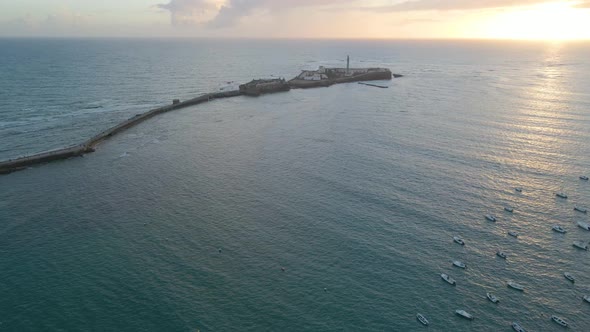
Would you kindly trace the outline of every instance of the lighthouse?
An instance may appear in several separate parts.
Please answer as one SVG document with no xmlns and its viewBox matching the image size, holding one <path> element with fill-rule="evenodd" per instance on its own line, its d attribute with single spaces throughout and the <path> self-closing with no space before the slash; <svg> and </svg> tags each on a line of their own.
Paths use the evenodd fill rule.
<svg viewBox="0 0 590 332">
<path fill-rule="evenodd" d="M 347 61 L 346 74 L 348 75 L 350 71 L 350 58 L 347 54 Z"/>
</svg>

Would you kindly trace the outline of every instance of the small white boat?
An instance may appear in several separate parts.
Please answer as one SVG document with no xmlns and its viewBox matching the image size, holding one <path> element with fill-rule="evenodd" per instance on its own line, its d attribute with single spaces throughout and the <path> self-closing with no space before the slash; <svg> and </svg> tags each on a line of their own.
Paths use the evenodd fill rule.
<svg viewBox="0 0 590 332">
<path fill-rule="evenodd" d="M 473 320 L 474 319 L 473 316 L 464 310 L 456 310 L 455 313 L 460 316 L 469 320 Z"/>
<path fill-rule="evenodd" d="M 585 295 L 587 296 L 583 296 L 584 301 L 588 302 L 589 304 L 590 302 L 590 295 Z"/>
<path fill-rule="evenodd" d="M 522 192 L 523 189 L 520 187 L 516 187 L 515 190 L 515 191 L 519 192 Z"/>
<path fill-rule="evenodd" d="M 559 192 L 555 194 L 557 197 L 561 198 L 566 199 L 568 198 L 567 194 L 566 194 L 563 192 Z"/>
<path fill-rule="evenodd" d="M 553 225 L 552 228 L 555 232 L 562 233 L 566 233 L 566 230 L 562 227 L 558 225 Z"/>
<path fill-rule="evenodd" d="M 518 233 L 513 231 L 509 231 L 508 234 L 513 237 L 517 237 L 516 238 L 520 235 Z"/>
<path fill-rule="evenodd" d="M 587 209 L 582 207 L 574 206 L 574 210 L 582 213 L 587 213 Z"/>
<path fill-rule="evenodd" d="M 568 325 L 568 323 L 566 321 L 559 317 L 554 315 L 552 315 L 551 318 L 554 322 L 564 327 L 567 327 Z"/>
<path fill-rule="evenodd" d="M 491 293 L 487 291 L 486 296 L 492 303 L 498 303 L 499 301 L 499 299 Z"/>
<path fill-rule="evenodd" d="M 513 213 L 514 209 L 512 207 L 508 206 L 503 208 L 505 209 L 504 210 L 508 212 Z"/>
<path fill-rule="evenodd" d="M 578 221 L 577 224 L 580 228 L 590 231 L 590 224 L 586 223 L 587 222 Z"/>
<path fill-rule="evenodd" d="M 507 257 L 506 253 L 505 253 L 502 251 L 497 251 L 496 255 L 501 258 L 503 259 L 507 259 Z"/>
<path fill-rule="evenodd" d="M 416 317 L 417 317 L 417 318 L 420 322 L 421 323 L 426 326 L 430 325 L 429 324 L 429 322 L 422 314 L 418 313 Z"/>
<path fill-rule="evenodd" d="M 574 247 L 584 250 L 588 250 L 588 244 L 586 242 L 580 241 L 575 241 L 573 244 Z"/>
<path fill-rule="evenodd" d="M 564 275 L 564 277 L 573 283 L 575 282 L 575 277 L 571 274 L 567 272 L 565 272 Z"/>
<path fill-rule="evenodd" d="M 519 291 L 524 291 L 524 287 L 521 285 L 512 281 L 510 281 L 507 283 L 509 287 Z"/>
<path fill-rule="evenodd" d="M 455 266 L 459 268 L 465 269 L 466 267 L 466 266 L 463 262 L 456 260 L 455 260 L 451 263 Z"/>
<path fill-rule="evenodd" d="M 489 221 L 495 222 L 497 221 L 496 217 L 490 214 L 486 215 L 485 218 Z"/>
<path fill-rule="evenodd" d="M 446 274 L 442 273 L 441 276 L 442 279 L 448 283 L 452 285 L 456 285 L 456 281 L 452 278 Z"/>
<path fill-rule="evenodd" d="M 519 323 L 515 322 L 513 322 L 511 326 L 512 326 L 513 329 L 517 332 L 526 332 L 526 331 Z"/>
<path fill-rule="evenodd" d="M 465 243 L 462 238 L 458 236 L 454 236 L 453 239 L 453 241 L 461 245 L 465 245 Z"/>
<path fill-rule="evenodd" d="M 582 180 L 587 181 L 590 179 L 586 176 L 580 176 L 579 178 Z"/>
</svg>

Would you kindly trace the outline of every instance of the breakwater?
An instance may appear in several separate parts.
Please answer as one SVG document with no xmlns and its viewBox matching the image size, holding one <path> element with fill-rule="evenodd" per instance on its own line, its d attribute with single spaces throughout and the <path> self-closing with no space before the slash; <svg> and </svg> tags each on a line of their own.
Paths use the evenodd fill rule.
<svg viewBox="0 0 590 332">
<path fill-rule="evenodd" d="M 388 88 L 388 86 L 381 85 L 369 83 L 363 82 L 358 82 L 358 84 L 368 86 L 380 88 Z"/>
<path fill-rule="evenodd" d="M 210 101 L 216 99 L 233 97 L 241 95 L 239 91 L 225 91 L 220 92 L 205 94 L 198 97 L 181 102 L 174 102 L 173 104 L 157 108 L 135 116 L 123 122 L 100 133 L 80 144 L 59 149 L 44 152 L 15 159 L 0 162 L 0 174 L 6 174 L 17 171 L 22 170 L 34 165 L 59 160 L 82 156 L 95 151 L 95 147 L 103 141 L 121 132 L 155 116 L 160 114 Z"/>
<path fill-rule="evenodd" d="M 356 69 L 325 69 L 321 68 L 329 75 L 320 74 L 320 80 L 307 80 L 309 74 L 316 75 L 318 71 L 305 71 L 295 78 L 287 82 L 283 79 L 273 80 L 255 80 L 241 86 L 239 90 L 215 92 L 202 95 L 198 97 L 181 102 L 175 99 L 172 104 L 154 109 L 135 116 L 94 136 L 80 144 L 0 162 L 0 174 L 6 174 L 25 169 L 34 165 L 59 160 L 82 156 L 95 151 L 95 147 L 103 141 L 117 134 L 157 115 L 222 98 L 228 98 L 242 95 L 257 96 L 261 94 L 282 91 L 287 91 L 291 88 L 305 88 L 329 86 L 333 84 L 372 80 L 387 80 L 392 78 L 391 70 L 380 68 Z M 394 73 L 392 77 L 402 77 Z"/>
</svg>

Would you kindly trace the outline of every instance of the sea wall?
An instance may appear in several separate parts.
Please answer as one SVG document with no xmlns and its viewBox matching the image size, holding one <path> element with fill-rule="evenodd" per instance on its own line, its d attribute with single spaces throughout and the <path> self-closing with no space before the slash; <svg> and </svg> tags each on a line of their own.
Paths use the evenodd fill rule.
<svg viewBox="0 0 590 332">
<path fill-rule="evenodd" d="M 66 147 L 61 149 L 53 150 L 19 158 L 0 162 L 0 174 L 7 174 L 16 171 L 22 170 L 34 165 L 68 158 L 81 156 L 95 151 L 95 147 L 103 141 L 119 133 L 136 125 L 157 115 L 171 111 L 207 102 L 216 99 L 234 97 L 240 95 L 239 91 L 225 91 L 206 94 L 186 101 L 153 109 L 149 111 L 135 116 L 125 121 L 98 134 L 84 142 L 78 145 Z"/>
<path fill-rule="evenodd" d="M 8 161 L 0 162 L 0 174 L 5 174 L 24 169 L 32 165 L 42 163 L 50 162 L 56 160 L 65 159 L 82 155 L 91 151 L 92 149 L 82 144 L 69 147 L 45 152 Z"/>
</svg>

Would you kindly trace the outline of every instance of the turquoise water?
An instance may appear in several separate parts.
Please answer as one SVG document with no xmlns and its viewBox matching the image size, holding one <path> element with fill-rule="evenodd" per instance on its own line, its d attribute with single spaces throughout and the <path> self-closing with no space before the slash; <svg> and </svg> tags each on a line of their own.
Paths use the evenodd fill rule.
<svg viewBox="0 0 590 332">
<path fill-rule="evenodd" d="M 590 253 L 572 248 L 573 240 L 590 241 L 590 233 L 575 226 L 577 221 L 590 222 L 589 217 L 573 210 L 574 204 L 590 207 L 590 184 L 577 178 L 590 172 L 590 92 L 587 87 L 589 44 L 443 42 L 163 41 L 1 40 L 0 45 L 0 157 L 4 159 L 74 143 L 132 115 L 177 98 L 183 99 L 211 90 L 228 81 L 243 81 L 273 74 L 289 78 L 303 68 L 340 64 L 347 53 L 361 66 L 386 66 L 406 77 L 388 82 L 389 90 L 350 84 L 250 98 L 240 97 L 200 105 L 154 118 L 100 145 L 96 153 L 0 177 L 0 329 L 8 331 L 86 330 L 101 331 L 363 330 L 370 331 L 424 331 L 415 318 L 417 311 L 427 316 L 432 331 L 508 331 L 514 319 L 531 331 L 562 330 L 548 318 L 554 313 L 568 321 L 573 331 L 586 331 L 590 323 L 590 304 L 582 302 L 582 295 L 590 295 Z M 455 309 L 465 309 L 477 318 L 471 323 L 454 315 Z M 509 279 L 526 286 L 524 294 L 506 288 Z M 457 280 L 456 288 L 444 283 L 438 274 L 445 272 Z M 452 259 L 463 260 L 469 267 L 464 271 L 451 266 Z M 484 299 L 489 290 L 501 299 L 497 306 Z M 550 231 L 553 224 L 561 224 L 569 231 L 564 235 Z M 464 248 L 451 242 L 455 234 L 466 240 Z M 562 276 L 567 270 L 578 278 L 573 285 Z M 510 255 L 505 262 L 494 255 L 498 248 Z M 496 224 L 484 220 L 487 212 L 498 216 Z M 555 198 L 555 191 L 566 191 L 568 200 Z M 515 206 L 513 215 L 502 210 L 505 205 Z M 507 235 L 509 230 L 520 232 L 518 240 Z"/>
</svg>

